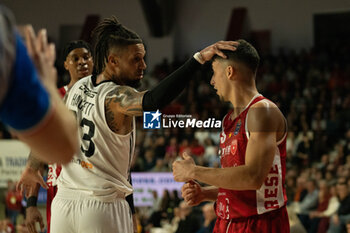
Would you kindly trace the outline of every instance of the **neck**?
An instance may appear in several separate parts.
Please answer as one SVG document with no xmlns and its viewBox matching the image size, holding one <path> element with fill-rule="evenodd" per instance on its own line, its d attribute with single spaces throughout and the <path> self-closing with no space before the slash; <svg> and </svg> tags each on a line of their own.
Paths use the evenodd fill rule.
<svg viewBox="0 0 350 233">
<path fill-rule="evenodd" d="M 102 73 L 97 76 L 96 81 L 97 84 L 103 81 L 108 80 L 112 80 L 112 75 L 107 69 L 107 67 Z"/>
<path fill-rule="evenodd" d="M 258 94 L 258 92 L 255 86 L 255 82 L 253 85 L 249 85 L 241 83 L 239 84 L 234 84 L 232 87 L 233 91 L 230 92 L 229 100 L 232 104 L 234 108 L 234 116 L 236 116 L 240 114 L 249 103 L 252 99 L 254 96 Z"/>
<path fill-rule="evenodd" d="M 68 90 L 69 89 L 80 79 L 76 78 L 72 78 L 71 76 L 71 79 L 68 85 L 67 86 Z"/>
</svg>

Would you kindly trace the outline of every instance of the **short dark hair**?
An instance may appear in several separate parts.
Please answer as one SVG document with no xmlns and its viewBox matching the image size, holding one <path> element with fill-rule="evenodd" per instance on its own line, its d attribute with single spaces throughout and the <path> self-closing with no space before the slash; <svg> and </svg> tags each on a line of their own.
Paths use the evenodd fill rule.
<svg viewBox="0 0 350 233">
<path fill-rule="evenodd" d="M 256 72 L 259 65 L 260 59 L 259 55 L 257 51 L 251 44 L 246 41 L 242 39 L 237 40 L 238 43 L 239 41 L 239 46 L 238 44 L 236 51 L 226 50 L 222 50 L 222 51 L 227 57 L 226 59 L 242 63 L 248 67 L 251 71 L 255 73 Z M 218 59 L 223 59 L 222 57 L 215 55 L 217 56 L 214 56 L 213 60 Z"/>
<path fill-rule="evenodd" d="M 70 52 L 75 49 L 79 48 L 83 48 L 87 49 L 92 55 L 92 50 L 90 45 L 86 42 L 82 40 L 73 40 L 75 41 L 71 41 L 66 44 L 63 50 L 63 57 L 62 55 L 63 60 L 66 60 L 67 57 Z"/>
<path fill-rule="evenodd" d="M 115 47 L 125 47 L 129 45 L 134 44 L 142 43 L 142 41 L 138 34 L 127 28 L 121 24 L 115 16 L 110 17 L 112 18 L 106 18 L 99 23 L 93 31 L 92 34 L 95 42 L 94 51 L 94 73 L 98 74 L 102 72 L 105 68 L 105 63 L 108 58 L 110 48 Z"/>
</svg>

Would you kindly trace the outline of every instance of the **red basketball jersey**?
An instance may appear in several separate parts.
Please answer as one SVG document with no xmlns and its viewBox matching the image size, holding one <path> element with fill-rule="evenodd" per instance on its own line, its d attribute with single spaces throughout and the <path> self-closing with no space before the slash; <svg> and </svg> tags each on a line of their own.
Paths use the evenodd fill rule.
<svg viewBox="0 0 350 233">
<path fill-rule="evenodd" d="M 216 204 L 216 213 L 219 218 L 224 219 L 228 219 L 239 218 L 262 214 L 283 207 L 286 203 L 287 199 L 284 184 L 285 180 L 286 144 L 286 133 L 283 138 L 277 143 L 273 164 L 269 173 L 263 184 L 259 190 L 255 190 L 237 191 L 220 188 Z M 223 120 L 223 128 L 220 137 L 220 148 L 221 164 L 222 168 L 240 166 L 245 164 L 245 156 L 249 135 L 247 123 L 247 117 L 250 107 L 254 104 L 265 99 L 262 95 L 256 95 L 239 116 L 232 120 L 230 118 L 232 111 L 227 114 Z"/>
</svg>

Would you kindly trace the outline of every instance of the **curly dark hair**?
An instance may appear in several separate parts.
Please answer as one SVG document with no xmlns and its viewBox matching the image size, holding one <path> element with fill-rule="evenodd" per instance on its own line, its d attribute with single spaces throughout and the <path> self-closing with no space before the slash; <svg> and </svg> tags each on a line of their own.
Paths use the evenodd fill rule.
<svg viewBox="0 0 350 233">
<path fill-rule="evenodd" d="M 106 18 L 100 22 L 92 32 L 92 36 L 95 42 L 94 51 L 94 73 L 98 74 L 102 73 L 105 68 L 105 64 L 108 58 L 110 48 L 114 47 L 118 48 L 122 48 L 132 44 L 137 44 L 142 43 L 142 39 L 136 33 L 122 25 L 114 15 L 110 18 Z"/>
<path fill-rule="evenodd" d="M 248 67 L 252 72 L 256 73 L 260 60 L 259 54 L 258 53 L 256 49 L 249 43 L 246 40 L 240 39 L 236 41 L 239 42 L 239 46 L 238 44 L 236 51 L 226 50 L 221 51 L 226 55 L 228 60 L 230 60 L 242 63 Z M 219 59 L 223 59 L 219 56 L 215 56 L 212 60 Z"/>
</svg>

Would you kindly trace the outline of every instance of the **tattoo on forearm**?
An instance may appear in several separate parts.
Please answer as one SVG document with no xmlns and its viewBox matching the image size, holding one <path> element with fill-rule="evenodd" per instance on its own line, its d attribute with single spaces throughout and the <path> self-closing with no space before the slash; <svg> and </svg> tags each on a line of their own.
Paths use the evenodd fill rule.
<svg viewBox="0 0 350 233">
<path fill-rule="evenodd" d="M 36 158 L 32 153 L 33 152 L 31 152 L 28 158 L 27 164 L 33 169 L 38 170 L 44 166 L 44 163 Z"/>
</svg>

